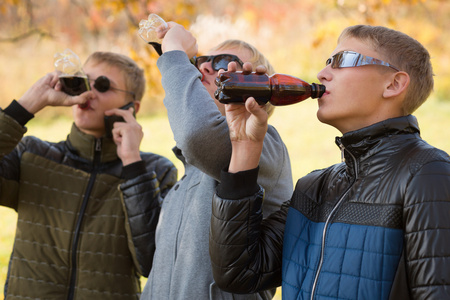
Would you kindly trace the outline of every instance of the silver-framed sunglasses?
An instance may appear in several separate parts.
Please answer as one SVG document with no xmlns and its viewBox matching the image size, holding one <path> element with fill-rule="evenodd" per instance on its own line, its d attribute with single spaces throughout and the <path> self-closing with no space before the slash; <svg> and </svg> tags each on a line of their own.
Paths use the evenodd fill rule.
<svg viewBox="0 0 450 300">
<path fill-rule="evenodd" d="M 368 65 L 380 65 L 392 68 L 393 69 L 398 72 L 401 70 L 389 63 L 383 61 L 379 59 L 368 56 L 352 51 L 341 51 L 326 60 L 326 65 L 331 65 L 332 68 L 344 68 L 361 66 Z"/>
</svg>

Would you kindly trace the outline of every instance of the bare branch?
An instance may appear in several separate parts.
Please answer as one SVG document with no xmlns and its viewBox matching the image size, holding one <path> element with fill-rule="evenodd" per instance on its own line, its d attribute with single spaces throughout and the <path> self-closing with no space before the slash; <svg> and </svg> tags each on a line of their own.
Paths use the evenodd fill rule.
<svg viewBox="0 0 450 300">
<path fill-rule="evenodd" d="M 53 38 L 53 35 L 40 29 L 32 29 L 22 34 L 18 35 L 14 37 L 2 38 L 0 38 L 0 43 L 12 43 L 20 41 L 25 39 L 33 35 L 38 35 L 42 38 L 47 38 L 45 37 L 52 38 Z"/>
</svg>

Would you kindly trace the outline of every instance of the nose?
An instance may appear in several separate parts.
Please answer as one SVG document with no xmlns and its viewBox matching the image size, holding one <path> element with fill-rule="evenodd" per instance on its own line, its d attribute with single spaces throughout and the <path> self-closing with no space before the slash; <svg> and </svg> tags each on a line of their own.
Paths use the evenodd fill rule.
<svg viewBox="0 0 450 300">
<path fill-rule="evenodd" d="M 330 65 L 326 65 L 317 75 L 317 77 L 320 82 L 327 81 L 331 80 L 331 74 L 330 69 L 331 71 L 331 67 Z"/>
<path fill-rule="evenodd" d="M 211 61 L 207 61 L 207 62 L 202 63 L 199 68 L 200 72 L 205 75 L 214 74 L 216 72 L 212 67 L 212 63 Z"/>
</svg>

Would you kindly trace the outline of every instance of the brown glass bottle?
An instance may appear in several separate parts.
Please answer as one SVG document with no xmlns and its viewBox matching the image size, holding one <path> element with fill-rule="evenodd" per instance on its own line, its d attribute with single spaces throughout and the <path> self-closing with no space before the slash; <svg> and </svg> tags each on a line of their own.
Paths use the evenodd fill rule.
<svg viewBox="0 0 450 300">
<path fill-rule="evenodd" d="M 314 83 L 310 84 L 298 78 L 289 75 L 281 74 L 274 74 L 270 76 L 263 74 L 250 73 L 245 75 L 241 72 L 223 72 L 216 78 L 215 82 L 218 87 L 215 93 L 215 98 L 220 102 L 225 104 L 232 103 L 244 103 L 248 97 L 254 97 L 257 102 L 261 104 L 265 104 L 269 101 L 272 105 L 279 106 L 288 105 L 300 102 L 308 98 L 320 98 L 326 90 L 324 85 Z"/>
</svg>

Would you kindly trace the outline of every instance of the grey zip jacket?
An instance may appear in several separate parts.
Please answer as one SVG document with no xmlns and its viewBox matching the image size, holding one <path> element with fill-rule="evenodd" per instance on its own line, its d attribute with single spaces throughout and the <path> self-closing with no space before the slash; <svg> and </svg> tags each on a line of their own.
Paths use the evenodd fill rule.
<svg viewBox="0 0 450 300">
<path fill-rule="evenodd" d="M 163 203 L 156 233 L 156 248 L 152 269 L 142 295 L 141 299 L 272 299 L 275 290 L 265 291 L 248 295 L 234 295 L 223 291 L 218 288 L 213 279 L 209 251 L 209 234 L 212 200 L 220 175 L 221 170 L 228 167 L 231 154 L 231 145 L 227 123 L 201 81 L 201 74 L 189 61 L 185 53 L 180 51 L 171 51 L 163 54 L 158 61 L 158 66 L 162 75 L 162 82 L 166 95 L 164 102 L 167 109 L 169 121 L 176 143 L 175 154 L 184 163 L 185 174 L 169 192 Z M 258 183 L 264 187 L 269 200 L 263 204 L 263 212 L 265 216 L 278 209 L 284 201 L 290 198 L 293 190 L 293 184 L 289 156 L 286 148 L 275 128 L 269 126 L 260 163 Z"/>
</svg>

